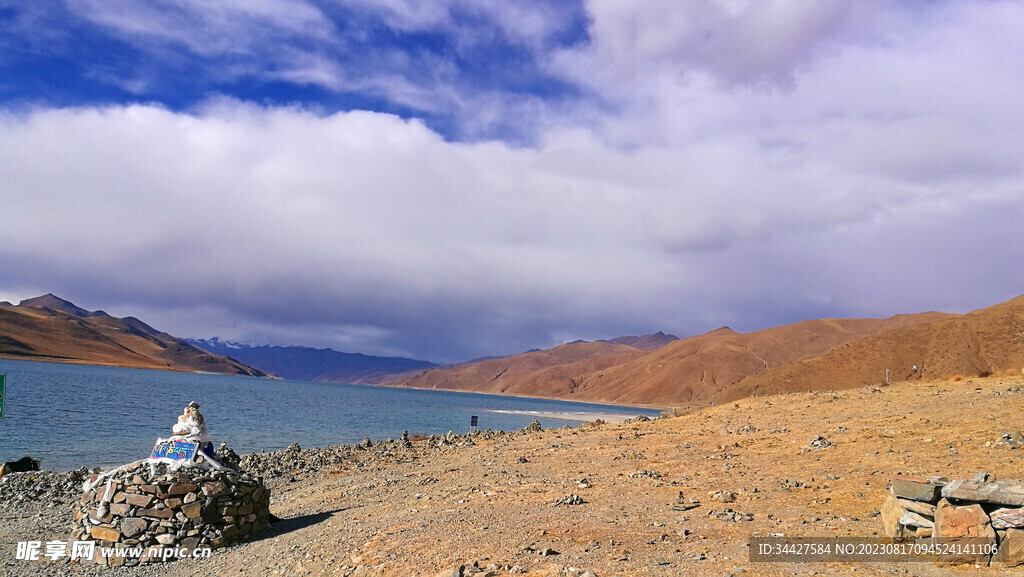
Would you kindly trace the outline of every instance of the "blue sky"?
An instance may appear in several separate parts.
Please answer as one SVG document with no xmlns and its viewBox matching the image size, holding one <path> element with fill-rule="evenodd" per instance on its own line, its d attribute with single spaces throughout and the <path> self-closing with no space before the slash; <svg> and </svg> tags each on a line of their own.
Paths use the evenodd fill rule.
<svg viewBox="0 0 1024 577">
<path fill-rule="evenodd" d="M 63 0 L 0 3 L 0 301 L 53 292 L 83 306 L 141 318 L 174 334 L 456 361 L 556 344 L 662 330 L 685 336 L 727 325 L 745 331 L 816 317 L 882 316 L 927 310 L 965 312 L 1021 294 L 1024 247 L 1016 232 L 1024 214 L 1024 110 L 1018 105 L 1024 93 L 1024 5 L 1004 0 L 984 3 L 784 0 L 613 1 L 481 3 L 464 0 Z"/>
<path fill-rule="evenodd" d="M 64 106 L 157 103 L 176 111 L 188 110 L 214 96 L 227 96 L 268 106 L 297 105 L 325 112 L 370 110 L 423 119 L 434 131 L 454 140 L 492 138 L 514 141 L 530 138 L 529 129 L 500 115 L 479 123 L 462 118 L 470 99 L 489 97 L 555 103 L 581 97 L 582 88 L 547 69 L 540 55 L 586 43 L 588 16 L 580 3 L 522 3 L 516 8 L 486 8 L 463 2 L 444 2 L 433 5 L 408 2 L 382 3 L 321 1 L 200 2 L 42 1 L 35 3 L 4 2 L 0 11 L 2 47 L 0 98 L 10 106 Z"/>
</svg>

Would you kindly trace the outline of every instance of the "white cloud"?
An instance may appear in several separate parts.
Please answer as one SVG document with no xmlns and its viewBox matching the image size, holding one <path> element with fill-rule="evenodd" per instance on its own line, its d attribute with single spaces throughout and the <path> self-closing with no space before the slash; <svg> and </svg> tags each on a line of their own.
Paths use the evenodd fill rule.
<svg viewBox="0 0 1024 577">
<path fill-rule="evenodd" d="M 175 42 L 198 54 L 215 55 L 262 52 L 262 47 L 273 41 L 301 35 L 310 40 L 323 42 L 331 40 L 334 27 L 330 20 L 313 4 L 304 0 L 219 0 L 212 2 L 201 0 L 135 2 L 130 0 L 67 0 L 68 7 L 81 16 L 116 32 L 132 43 L 144 44 L 159 41 Z"/>
<path fill-rule="evenodd" d="M 405 352 L 447 361 L 547 345 L 555 333 L 599 338 L 660 329 L 684 334 L 725 324 L 748 329 L 820 314 L 891 314 L 911 309 L 979 306 L 1019 293 L 1019 276 L 1010 268 L 985 276 L 985 269 L 1023 257 L 1007 220 L 1024 198 L 1024 179 L 1017 158 L 1024 144 L 1022 41 L 1015 29 L 1024 9 L 1012 3 L 944 4 L 923 16 L 859 19 L 846 4 L 710 3 L 659 19 L 664 6 L 641 2 L 629 12 L 595 1 L 592 44 L 553 56 L 551 67 L 583 82 L 596 97 L 555 104 L 498 93 L 431 92 L 397 74 L 387 90 L 421 106 L 462 107 L 470 131 L 502 122 L 531 124 L 539 144 L 524 148 L 493 141 L 449 142 L 420 122 L 368 111 L 321 115 L 297 108 L 267 108 L 221 99 L 187 113 L 146 106 L 40 110 L 0 117 L 0 266 L 19 274 L 0 283 L 0 292 L 68 287 L 146 310 L 174 310 L 158 326 L 183 335 L 295 339 L 320 346 L 340 342 L 371 352 Z M 440 26 L 446 15 L 401 2 L 388 6 L 407 27 Z M 329 62 L 311 61 L 308 74 L 335 75 Z M 709 27 L 739 41 L 701 40 Z M 217 331 L 231 317 L 240 324 Z"/>
<path fill-rule="evenodd" d="M 553 37 L 571 24 L 571 16 L 576 7 L 572 2 L 563 3 L 532 0 L 513 2 L 477 2 L 470 0 L 436 0 L 430 1 L 406 0 L 335 0 L 338 4 L 381 15 L 389 26 L 399 30 L 436 33 L 440 31 L 453 34 L 462 48 L 467 50 L 496 33 L 513 43 L 540 49 Z"/>
<path fill-rule="evenodd" d="M 876 2 L 822 2 L 814 0 L 702 0 L 680 3 L 646 0 L 625 3 L 614 0 L 588 0 L 585 7 L 593 19 L 589 28 L 591 43 L 584 51 L 572 50 L 563 55 L 563 68 L 583 81 L 611 79 L 628 90 L 629 82 L 653 73 L 684 77 L 695 74 L 708 74 L 724 84 L 790 84 L 796 74 L 824 52 L 864 30 L 873 19 L 871 14 L 884 12 L 886 7 Z"/>
</svg>

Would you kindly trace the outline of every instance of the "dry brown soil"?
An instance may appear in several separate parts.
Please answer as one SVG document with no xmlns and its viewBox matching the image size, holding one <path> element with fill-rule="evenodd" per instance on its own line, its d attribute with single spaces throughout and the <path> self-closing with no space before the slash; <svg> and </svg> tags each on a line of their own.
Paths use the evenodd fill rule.
<svg viewBox="0 0 1024 577">
<path fill-rule="evenodd" d="M 915 563 L 827 564 L 748 563 L 747 543 L 752 534 L 782 533 L 787 536 L 879 536 L 882 521 L 873 514 L 883 501 L 888 477 L 895 474 L 965 476 L 984 470 L 1004 479 L 1024 477 L 1024 451 L 995 446 L 1002 433 L 1020 428 L 1024 392 L 1005 392 L 1024 383 L 1020 376 L 953 381 L 904 383 L 888 387 L 752 398 L 676 418 L 648 422 L 561 429 L 479 443 L 471 447 L 423 451 L 414 461 L 339 469 L 315 482 L 300 478 L 277 485 L 271 511 L 285 519 L 265 538 L 221 551 L 206 561 L 179 561 L 162 569 L 169 575 L 448 575 L 454 566 L 468 563 L 518 565 L 533 575 L 569 575 L 569 567 L 599 575 L 801 575 L 1024 575 L 1024 571 Z M 753 521 L 723 521 L 707 513 L 728 508 L 754 515 Z M 685 513 L 671 510 L 680 490 L 702 505 Z M 725 505 L 712 500 L 709 491 L 737 491 L 737 502 Z M 836 444 L 831 448 L 810 452 L 804 447 L 819 434 Z M 586 502 L 572 507 L 554 503 L 573 492 Z M 551 547 L 560 554 L 543 558 L 536 552 Z M 640 471 L 655 471 L 660 477 L 635 476 Z M 575 482 L 584 477 L 592 486 L 582 489 Z M 786 488 L 786 481 L 799 481 L 801 488 Z"/>
</svg>

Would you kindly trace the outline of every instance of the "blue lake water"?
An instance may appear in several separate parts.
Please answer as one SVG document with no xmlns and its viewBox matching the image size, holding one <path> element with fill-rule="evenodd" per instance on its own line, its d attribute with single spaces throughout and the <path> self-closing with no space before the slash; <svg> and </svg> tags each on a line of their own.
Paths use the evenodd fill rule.
<svg viewBox="0 0 1024 577">
<path fill-rule="evenodd" d="M 0 461 L 17 459 L 27 454 L 40 459 L 44 469 L 67 470 L 72 468 L 117 465 L 148 456 L 156 437 L 166 437 L 187 402 L 198 401 L 215 443 L 225 442 L 239 453 L 281 449 L 294 442 L 306 447 L 356 443 L 367 437 L 376 440 L 399 437 L 404 429 L 413 434 L 467 433 L 471 415 L 479 416 L 479 428 L 510 430 L 525 427 L 534 416 L 518 413 L 614 413 L 655 416 L 658 411 L 605 405 L 475 394 L 263 379 L 248 377 L 181 373 L 0 359 L 0 373 L 7 373 L 6 416 L 0 420 Z M 558 419 L 538 418 L 546 428 L 578 423 Z"/>
</svg>

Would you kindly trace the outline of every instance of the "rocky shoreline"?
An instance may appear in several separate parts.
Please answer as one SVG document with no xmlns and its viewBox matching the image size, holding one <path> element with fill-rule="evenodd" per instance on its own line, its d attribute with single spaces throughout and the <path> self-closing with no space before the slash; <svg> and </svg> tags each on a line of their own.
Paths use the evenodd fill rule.
<svg viewBox="0 0 1024 577">
<path fill-rule="evenodd" d="M 464 434 L 449 433 L 410 440 L 406 433 L 399 439 L 387 439 L 375 442 L 367 438 L 357 444 L 302 449 L 297 442 L 281 450 L 239 455 L 223 444 L 217 451 L 222 460 L 237 466 L 249 478 L 258 479 L 270 488 L 283 484 L 303 482 L 316 482 L 342 467 L 365 469 L 388 463 L 414 462 L 430 453 L 445 452 L 473 446 L 480 441 L 507 440 L 543 430 L 539 422 L 535 420 L 520 431 L 479 430 Z M 18 575 L 48 575 L 47 563 L 30 563 L 11 559 L 16 542 L 27 540 L 72 540 L 70 525 L 73 512 L 78 512 L 83 483 L 103 469 L 82 467 L 71 471 L 59 472 L 44 470 L 28 472 L 10 473 L 0 479 L 0 535 L 7 537 L 0 540 L 2 567 Z M 81 570 L 93 572 L 101 568 L 85 566 Z M 635 419 L 648 419 L 642 415 Z"/>
</svg>

